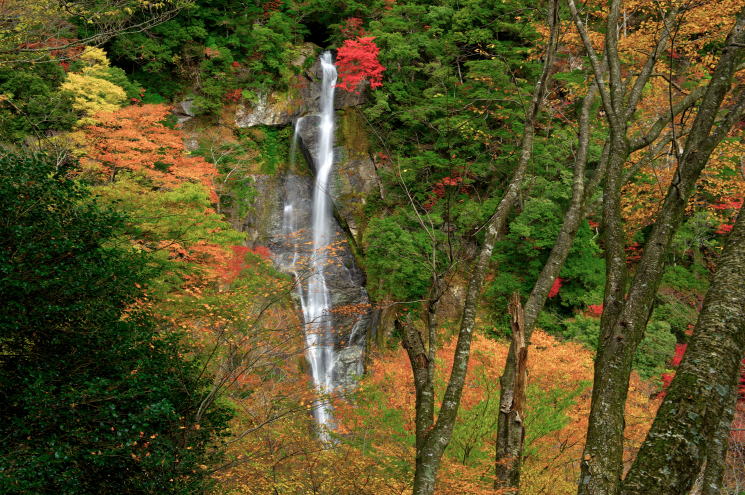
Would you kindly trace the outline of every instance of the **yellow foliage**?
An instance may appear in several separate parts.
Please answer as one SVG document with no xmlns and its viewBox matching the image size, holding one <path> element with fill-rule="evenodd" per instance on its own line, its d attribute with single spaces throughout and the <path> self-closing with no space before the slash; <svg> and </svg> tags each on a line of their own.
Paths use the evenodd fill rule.
<svg viewBox="0 0 745 495">
<path fill-rule="evenodd" d="M 73 94 L 74 99 L 73 108 L 83 115 L 78 122 L 78 126 L 92 125 L 97 123 L 93 116 L 102 112 L 113 112 L 121 108 L 126 101 L 127 97 L 125 90 L 121 87 L 103 78 L 105 70 L 110 67 L 110 63 L 104 50 L 97 47 L 85 47 L 79 58 L 85 65 L 79 73 L 69 73 L 67 79 L 60 88 Z"/>
<path fill-rule="evenodd" d="M 97 69 L 109 67 L 110 63 L 104 50 L 100 48 L 87 46 L 80 56 L 80 60 L 87 66 L 86 68 L 95 68 Z M 83 72 L 87 72 L 84 67 Z"/>
<path fill-rule="evenodd" d="M 72 92 L 74 100 L 73 108 L 83 114 L 77 125 L 89 125 L 97 122 L 92 117 L 96 114 L 102 112 L 113 112 L 119 109 L 126 102 L 126 93 L 123 88 L 103 79 L 86 74 L 70 73 L 61 87 L 62 90 Z"/>
</svg>

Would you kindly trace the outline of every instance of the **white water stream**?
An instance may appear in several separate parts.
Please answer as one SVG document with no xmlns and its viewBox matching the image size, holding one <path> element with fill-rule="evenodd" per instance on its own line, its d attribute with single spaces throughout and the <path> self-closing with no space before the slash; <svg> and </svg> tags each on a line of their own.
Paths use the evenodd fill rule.
<svg viewBox="0 0 745 495">
<path fill-rule="evenodd" d="M 335 359 L 333 324 L 330 313 L 331 300 L 325 277 L 325 269 L 329 262 L 328 251 L 333 241 L 334 223 L 328 186 L 329 179 L 334 159 L 333 153 L 335 120 L 334 109 L 334 97 L 337 75 L 331 54 L 328 50 L 320 56 L 323 73 L 321 91 L 317 156 L 315 166 L 315 179 L 313 188 L 311 225 L 312 249 L 306 274 L 297 273 L 299 256 L 296 242 L 290 266 L 298 279 L 298 288 L 305 325 L 306 353 L 315 387 L 319 395 L 319 400 L 313 410 L 315 418 L 321 429 L 320 436 L 323 441 L 329 441 L 328 431 L 334 428 L 332 408 L 326 397 L 334 391 L 333 374 Z M 287 198 L 283 218 L 283 232 L 289 235 L 296 231 L 294 205 L 291 198 Z M 299 127 L 304 122 L 302 118 L 297 120 L 293 148 L 296 144 Z"/>
</svg>

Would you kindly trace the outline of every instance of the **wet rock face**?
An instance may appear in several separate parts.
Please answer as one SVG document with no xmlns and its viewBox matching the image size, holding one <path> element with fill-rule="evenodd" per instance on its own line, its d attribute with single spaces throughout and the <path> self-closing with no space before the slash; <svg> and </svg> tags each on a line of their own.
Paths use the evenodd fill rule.
<svg viewBox="0 0 745 495">
<path fill-rule="evenodd" d="M 284 177 L 284 184 L 274 189 L 281 194 L 277 195 L 268 190 L 265 196 L 260 189 L 257 197 L 264 197 L 262 209 L 274 211 L 270 214 L 264 216 L 269 231 L 267 244 L 271 251 L 276 265 L 285 272 L 295 274 L 301 279 L 308 276 L 307 261 L 313 256 L 311 239 L 312 235 L 307 226 L 311 225 L 313 177 L 289 174 Z M 348 246 L 346 236 L 340 227 L 334 221 L 332 243 L 327 252 L 328 263 L 324 268 L 326 284 L 331 296 L 331 306 L 336 309 L 332 316 L 336 336 L 335 346 L 340 352 L 350 345 L 359 345 L 364 347 L 364 342 L 371 319 L 367 307 L 369 300 L 364 286 L 365 280 L 364 274 L 357 266 Z M 296 226 L 288 230 L 284 207 L 291 206 L 293 218 L 290 223 Z M 257 182 L 255 187 L 260 188 L 268 183 Z"/>
<path fill-rule="evenodd" d="M 338 387 L 342 393 L 348 393 L 354 391 L 358 381 L 364 372 L 364 364 L 365 350 L 364 345 L 352 345 L 337 351 L 336 360 L 334 367 L 334 382 L 340 385 Z"/>
<path fill-rule="evenodd" d="M 331 226 L 331 244 L 326 253 L 328 264 L 323 267 L 326 286 L 330 294 L 334 343 L 333 381 L 345 392 L 352 391 L 363 372 L 366 340 L 374 320 L 365 286 L 365 276 L 356 264 L 348 239 L 361 236 L 365 196 L 378 187 L 374 164 L 368 154 L 368 142 L 359 115 L 348 109 L 365 101 L 363 95 L 336 91 L 334 102 L 337 119 L 333 167 L 329 184 L 329 190 L 337 218 Z M 256 200 L 242 227 L 249 233 L 249 244 L 269 246 L 276 265 L 282 270 L 301 279 L 308 277 L 308 260 L 312 258 L 312 216 L 313 174 L 303 175 L 302 167 L 291 166 L 277 175 L 255 175 Z M 314 173 L 318 162 L 319 122 L 322 70 L 319 60 L 300 76 L 291 93 L 277 93 L 261 96 L 255 104 L 238 107 L 236 115 L 236 126 L 243 127 L 262 125 L 280 126 L 294 124 L 299 118 L 298 143 L 310 171 Z M 298 311 L 302 303 L 298 295 Z"/>
<path fill-rule="evenodd" d="M 282 178 L 275 175 L 261 174 L 255 174 L 251 176 L 253 180 L 253 186 L 258 193 L 256 199 L 251 206 L 249 212 L 243 220 L 241 226 L 241 230 L 247 233 L 249 246 L 254 247 L 260 245 L 271 247 L 272 240 L 278 237 L 281 231 L 283 200 L 282 188 L 283 184 Z"/>
<path fill-rule="evenodd" d="M 259 125 L 278 126 L 290 125 L 299 117 L 319 112 L 321 92 L 320 83 L 322 76 L 321 62 L 317 60 L 310 69 L 298 75 L 296 83 L 291 91 L 260 94 L 256 102 L 244 102 L 239 105 L 236 112 L 235 125 L 240 128 L 251 127 Z M 337 110 L 348 107 L 358 106 L 366 101 L 364 89 L 358 93 L 352 93 L 342 90 L 335 91 L 334 106 Z M 294 64 L 299 67 L 306 61 L 302 55 Z"/>
<path fill-rule="evenodd" d="M 363 209 L 367 195 L 374 191 L 378 188 L 378 178 L 372 160 L 366 151 L 362 152 L 355 148 L 345 137 L 344 127 L 347 122 L 341 121 L 338 127 L 336 143 L 340 144 L 334 148 L 333 179 L 330 183 L 330 193 L 337 216 L 355 239 L 359 241 L 364 220 Z M 299 124 L 298 131 L 300 148 L 307 162 L 313 167 L 318 161 L 318 125 L 319 117 L 315 115 L 309 115 L 302 118 Z"/>
</svg>

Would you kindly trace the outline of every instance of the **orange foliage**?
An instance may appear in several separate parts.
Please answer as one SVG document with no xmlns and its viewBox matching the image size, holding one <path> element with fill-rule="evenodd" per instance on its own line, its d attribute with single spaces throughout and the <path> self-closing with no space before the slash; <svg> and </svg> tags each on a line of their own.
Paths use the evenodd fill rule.
<svg viewBox="0 0 745 495">
<path fill-rule="evenodd" d="M 717 220 L 725 224 L 732 221 L 742 197 L 742 192 L 745 188 L 745 178 L 741 170 L 740 159 L 745 153 L 745 143 L 737 139 L 724 140 L 716 149 L 702 173 L 696 189 L 688 205 L 688 212 L 706 210 L 712 212 Z M 652 223 L 670 184 L 676 167 L 674 157 L 666 154 L 640 170 L 641 177 L 627 184 L 623 189 L 622 206 L 628 234 L 631 235 Z"/>
<path fill-rule="evenodd" d="M 232 256 L 226 262 L 221 272 L 223 283 L 230 284 L 239 276 L 241 272 L 249 266 L 246 262 L 246 255 L 249 253 L 255 254 L 265 261 L 271 260 L 271 253 L 267 247 L 263 246 L 257 246 L 252 249 L 248 247 L 240 245 L 231 246 Z"/>
<path fill-rule="evenodd" d="M 334 402 L 339 439 L 335 445 L 321 445 L 315 437 L 311 413 L 312 395 L 302 393 L 302 387 L 310 388 L 303 376 L 286 365 L 287 380 L 264 393 L 264 408 L 279 397 L 294 396 L 296 409 L 233 446 L 234 465 L 216 474 L 222 489 L 235 494 L 292 493 L 318 493 L 360 495 L 399 495 L 411 493 L 413 474 L 414 393 L 408 359 L 402 348 L 385 352 L 372 361 L 358 397 Z M 593 353 L 577 343 L 561 342 L 538 330 L 533 336 L 529 359 L 530 381 L 538 387 L 539 400 L 550 401 L 551 390 L 583 390 L 566 412 L 567 419 L 564 427 L 533 440 L 526 451 L 521 492 L 526 495 L 549 494 L 553 495 L 574 494 L 587 422 L 591 391 L 585 387 L 593 377 Z M 439 474 L 437 493 L 447 495 L 492 495 L 494 428 L 490 425 L 481 433 L 470 430 L 477 421 L 494 422 L 494 417 L 466 418 L 484 400 L 498 400 L 498 379 L 508 351 L 508 344 L 476 334 L 457 428 L 477 441 L 475 448 L 487 453 L 485 457 L 461 459 L 452 442 L 444 457 Z M 651 424 L 659 401 L 649 399 L 654 389 L 634 376 L 631 381 L 626 415 L 627 467 Z M 452 364 L 455 342 L 453 338 L 438 352 L 438 397 L 442 397 L 446 377 Z M 243 405 L 251 404 L 251 415 L 261 410 L 250 395 Z M 533 422 L 541 420 L 531 417 L 529 410 L 526 420 L 529 438 Z M 237 420 L 236 428 L 245 428 L 248 419 Z M 292 387 L 292 375 L 301 388 Z"/>
<path fill-rule="evenodd" d="M 126 107 L 114 112 L 97 114 L 98 124 L 87 127 L 86 136 L 91 146 L 87 159 L 87 164 L 113 178 L 118 170 L 127 169 L 140 173 L 152 180 L 156 186 L 171 188 L 188 181 L 202 183 L 209 192 L 213 202 L 217 202 L 213 179 L 217 172 L 215 166 L 202 158 L 188 155 L 185 149 L 182 135 L 179 131 L 166 127 L 163 122 L 171 112 L 166 105 L 143 105 Z"/>
<path fill-rule="evenodd" d="M 576 404 L 567 411 L 568 424 L 559 430 L 537 439 L 531 447 L 535 453 L 525 459 L 521 493 L 529 495 L 543 493 L 555 495 L 575 493 L 589 409 L 591 392 L 589 388 L 576 399 Z M 593 353 L 578 343 L 560 342 L 539 330 L 533 334 L 529 357 L 530 382 L 546 392 L 555 389 L 574 390 L 583 383 L 591 383 L 593 375 Z M 474 338 L 467 382 L 464 390 L 458 422 L 462 423 L 464 414 L 485 398 L 487 393 L 496 395 L 499 377 L 502 371 L 508 348 L 507 342 L 498 342 L 477 334 Z M 414 391 L 410 375 L 411 371 L 404 351 L 397 350 L 386 354 L 372 364 L 369 380 L 382 389 L 387 407 L 403 412 L 406 431 L 414 432 Z M 632 375 L 626 412 L 626 449 L 625 460 L 628 466 L 651 424 L 659 402 L 650 399 L 654 388 Z M 490 493 L 493 473 L 492 459 L 478 465 L 464 466 L 446 453 L 439 479 L 438 494 L 473 494 Z M 441 377 L 446 377 L 452 364 L 455 339 L 444 345 L 439 354 Z M 488 448 L 493 449 L 493 433 L 482 439 Z M 413 448 L 408 451 L 409 458 L 400 460 L 412 462 Z M 529 432 L 531 419 L 529 411 L 527 421 Z M 438 393 L 441 398 L 442 386 Z"/>
<path fill-rule="evenodd" d="M 657 61 L 653 77 L 647 83 L 642 100 L 630 124 L 630 136 L 642 135 L 672 104 L 691 92 L 696 85 L 706 84 L 718 56 L 710 47 L 720 45 L 733 25 L 736 13 L 745 6 L 745 0 L 722 0 L 714 2 L 688 2 L 673 0 L 674 4 L 684 5 L 684 13 L 679 16 L 672 43 Z M 666 193 L 677 163 L 673 147 L 668 145 L 623 189 L 623 213 L 629 237 L 652 223 Z M 644 47 L 654 47 L 662 29 L 661 10 L 657 0 L 630 0 L 624 2 L 618 42 L 619 53 L 624 77 L 637 73 L 646 60 L 650 50 Z M 696 194 L 689 206 L 689 210 L 710 209 L 711 205 L 732 198 L 739 198 L 744 184 L 739 158 L 745 151 L 745 144 L 736 139 L 730 139 L 720 144 L 702 175 Z M 607 2 L 603 0 L 587 0 L 584 4 L 583 12 L 592 42 L 599 55 L 604 49 L 604 31 L 607 18 Z M 567 19 L 567 30 L 561 43 L 571 54 L 570 61 L 584 56 L 584 48 L 574 24 Z M 675 118 L 675 130 L 678 148 L 682 150 L 685 140 L 685 132 L 692 122 L 695 112 L 685 112 Z M 574 94 L 566 98 L 571 101 L 586 91 L 587 84 L 565 87 Z M 642 150 L 631 156 L 628 167 L 644 158 L 646 150 Z M 736 75 L 736 85 L 745 79 L 745 70 Z M 719 215 L 719 220 L 726 225 L 732 218 Z M 538 31 L 547 36 L 546 26 L 538 26 Z M 736 128 L 732 136 L 740 134 Z"/>
<path fill-rule="evenodd" d="M 297 493 L 325 493 L 357 495 L 400 495 L 410 493 L 413 476 L 414 393 L 409 362 L 405 352 L 400 348 L 384 352 L 374 358 L 355 398 L 333 398 L 338 440 L 334 445 L 324 445 L 318 442 L 310 409 L 316 404 L 308 378 L 302 369 L 302 344 L 296 344 L 294 351 L 287 354 L 272 378 L 254 371 L 240 376 L 238 382 L 248 394 L 234 400 L 241 411 L 232 431 L 239 438 L 230 448 L 231 466 L 214 474 L 222 489 L 232 494 Z M 561 342 L 539 330 L 533 334 L 529 358 L 530 381 L 538 390 L 538 401 L 551 401 L 551 390 L 580 391 L 574 405 L 565 410 L 566 421 L 563 427 L 535 439 L 528 446 L 523 473 L 522 495 L 550 494 L 559 495 L 575 493 L 590 403 L 594 353 L 577 343 Z M 460 428 L 470 438 L 473 423 L 495 421 L 493 417 L 468 417 L 485 400 L 498 401 L 498 381 L 508 350 L 508 344 L 477 334 L 474 338 L 469 369 L 456 431 Z M 453 441 L 444 457 L 439 476 L 437 493 L 447 495 L 492 495 L 494 428 L 490 425 L 481 433 L 473 431 L 474 447 L 489 454 L 485 457 L 460 458 Z M 656 388 L 632 375 L 626 412 L 626 446 L 625 461 L 628 466 L 651 424 L 660 400 L 651 398 Z M 438 397 L 442 397 L 446 378 L 452 365 L 455 340 L 451 338 L 438 352 Z M 243 438 L 239 432 L 250 430 L 268 418 L 277 418 Z M 530 409 L 526 421 L 529 436 L 533 423 L 542 419 L 530 417 Z"/>
</svg>

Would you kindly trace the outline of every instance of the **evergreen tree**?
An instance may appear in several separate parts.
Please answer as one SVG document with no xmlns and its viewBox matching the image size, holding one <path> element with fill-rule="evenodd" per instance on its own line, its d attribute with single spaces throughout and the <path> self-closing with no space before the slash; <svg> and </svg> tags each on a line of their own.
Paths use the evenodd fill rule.
<svg viewBox="0 0 745 495">
<path fill-rule="evenodd" d="M 147 297 L 144 287 L 155 272 L 147 256 L 118 241 L 115 234 L 125 220 L 118 214 L 98 208 L 86 190 L 69 177 L 70 167 L 43 156 L 6 155 L 0 158 L 0 294 L 4 309 L 0 314 L 0 419 L 0 493 L 101 494 L 169 493 L 176 494 L 199 493 L 204 489 L 209 463 L 216 460 L 210 442 L 225 429 L 230 412 L 223 406 L 213 406 L 194 421 L 208 385 L 195 362 L 186 359 L 178 335 L 159 332 L 154 319 L 143 307 Z"/>
</svg>

